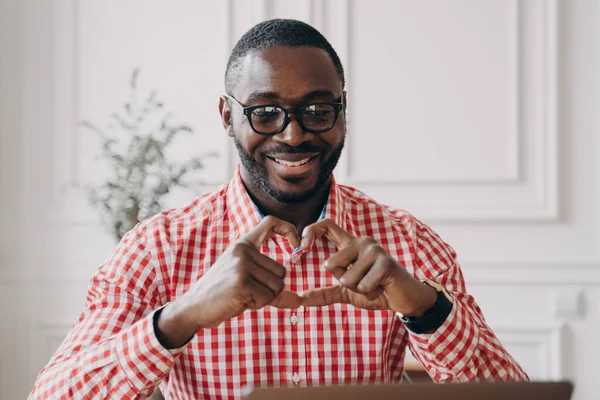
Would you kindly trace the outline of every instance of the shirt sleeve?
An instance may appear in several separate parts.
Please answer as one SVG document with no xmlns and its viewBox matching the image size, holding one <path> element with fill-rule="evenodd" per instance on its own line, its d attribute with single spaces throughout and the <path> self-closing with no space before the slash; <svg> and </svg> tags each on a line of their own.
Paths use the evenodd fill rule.
<svg viewBox="0 0 600 400">
<path fill-rule="evenodd" d="M 415 255 L 416 262 L 414 273 L 417 279 L 430 278 L 444 286 L 454 299 L 453 307 L 445 322 L 432 334 L 418 334 L 408 331 L 408 340 L 411 351 L 416 358 L 420 360 L 431 377 L 437 382 L 454 382 L 480 380 L 529 380 L 528 376 L 517 362 L 508 353 L 485 321 L 481 310 L 472 296 L 467 293 L 463 276 L 454 251 L 450 246 L 443 242 L 439 236 L 428 227 L 417 221 L 416 226 Z"/>
<path fill-rule="evenodd" d="M 142 399 L 149 397 L 157 386 L 168 374 L 183 349 L 167 350 L 159 342 L 154 332 L 153 313 L 168 302 L 168 280 L 156 264 L 146 243 L 144 229 L 139 225 L 121 239 L 113 256 L 101 266 L 91 280 L 87 295 L 86 308 L 72 327 L 63 343 L 47 365 L 39 374 L 29 399 L 59 399 L 74 398 L 97 399 L 103 398 Z"/>
</svg>

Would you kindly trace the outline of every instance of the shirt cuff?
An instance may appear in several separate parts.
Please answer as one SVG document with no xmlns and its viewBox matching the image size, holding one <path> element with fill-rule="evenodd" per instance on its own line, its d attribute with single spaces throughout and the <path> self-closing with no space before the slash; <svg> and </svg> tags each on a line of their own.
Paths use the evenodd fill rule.
<svg viewBox="0 0 600 400">
<path fill-rule="evenodd" d="M 479 334 L 478 329 L 468 311 L 464 309 L 458 301 L 455 301 L 450 313 L 444 322 L 435 332 L 427 334 L 416 334 L 407 329 L 410 338 L 413 345 L 413 349 L 419 354 L 419 358 L 422 358 L 435 365 L 437 370 L 451 372 L 454 374 L 460 371 L 466 367 L 472 358 L 477 349 L 479 340 Z"/>
<path fill-rule="evenodd" d="M 153 323 L 153 318 L 156 311 L 139 321 L 123 332 L 118 337 L 115 344 L 117 357 L 121 366 L 132 386 L 139 392 L 156 387 L 169 373 L 179 355 L 184 351 L 185 347 L 169 350 L 162 346 L 158 340 L 155 333 Z"/>
</svg>

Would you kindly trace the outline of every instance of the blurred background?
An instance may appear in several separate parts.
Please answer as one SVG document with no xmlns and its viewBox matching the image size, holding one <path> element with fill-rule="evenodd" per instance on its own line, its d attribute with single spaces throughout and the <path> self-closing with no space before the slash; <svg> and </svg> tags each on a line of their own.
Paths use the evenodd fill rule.
<svg viewBox="0 0 600 400">
<path fill-rule="evenodd" d="M 339 182 L 355 186 L 381 202 L 408 210 L 433 227 L 458 253 L 469 291 L 475 296 L 499 338 L 534 380 L 574 380 L 577 400 L 598 398 L 600 389 L 597 377 L 600 348 L 600 175 L 599 95 L 600 7 L 596 0 L 295 0 L 102 0 L 0 0 L 0 359 L 0 399 L 26 398 L 38 372 L 48 361 L 83 308 L 89 278 L 114 249 L 120 227 L 159 207 L 174 207 L 229 180 L 237 162 L 234 146 L 223 132 L 217 109 L 227 57 L 236 40 L 255 23 L 274 17 L 296 18 L 312 24 L 332 42 L 346 69 L 349 108 L 347 149 L 335 173 Z"/>
</svg>

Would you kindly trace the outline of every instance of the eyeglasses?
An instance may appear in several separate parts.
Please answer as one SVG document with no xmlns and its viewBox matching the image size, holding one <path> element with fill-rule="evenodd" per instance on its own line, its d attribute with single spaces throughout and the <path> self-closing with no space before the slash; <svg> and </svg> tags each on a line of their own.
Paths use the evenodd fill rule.
<svg viewBox="0 0 600 400">
<path fill-rule="evenodd" d="M 340 111 L 343 109 L 343 104 L 339 102 L 314 102 L 293 108 L 284 108 L 278 105 L 272 104 L 268 105 L 246 106 L 231 95 L 225 96 L 232 99 L 242 107 L 244 115 L 248 118 L 249 123 L 254 132 L 263 135 L 274 135 L 283 131 L 289 123 L 289 115 L 294 114 L 303 130 L 312 133 L 322 133 L 332 129 L 336 122 Z"/>
</svg>

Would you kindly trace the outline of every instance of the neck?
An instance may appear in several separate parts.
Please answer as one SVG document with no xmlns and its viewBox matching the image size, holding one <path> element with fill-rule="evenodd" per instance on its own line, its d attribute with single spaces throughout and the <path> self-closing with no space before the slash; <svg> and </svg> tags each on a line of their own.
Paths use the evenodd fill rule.
<svg viewBox="0 0 600 400">
<path fill-rule="evenodd" d="M 294 204 L 281 203 L 268 196 L 261 188 L 256 187 L 245 171 L 242 168 L 241 173 L 242 180 L 249 195 L 253 201 L 264 215 L 271 215 L 294 225 L 299 235 L 301 235 L 303 229 L 307 226 L 317 221 L 328 198 L 331 182 L 331 178 L 309 199 L 305 202 Z"/>
</svg>

